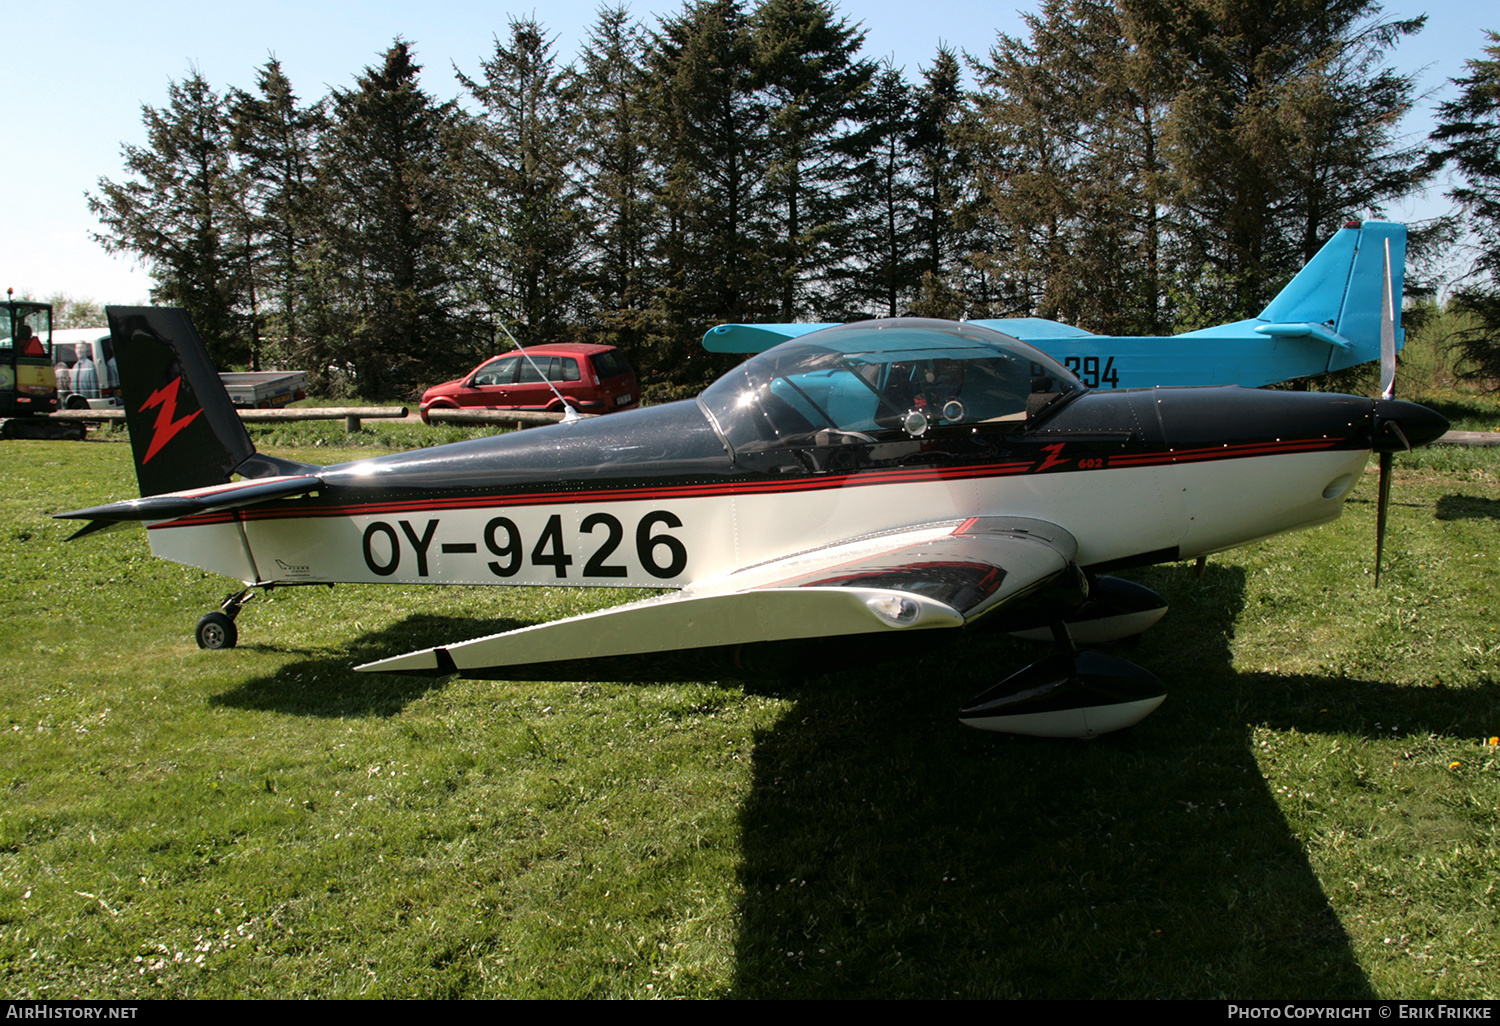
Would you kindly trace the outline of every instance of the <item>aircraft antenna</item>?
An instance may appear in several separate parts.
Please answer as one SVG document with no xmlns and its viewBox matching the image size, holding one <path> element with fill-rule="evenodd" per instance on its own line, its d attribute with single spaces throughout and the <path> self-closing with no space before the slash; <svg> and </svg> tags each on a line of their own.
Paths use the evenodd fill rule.
<svg viewBox="0 0 1500 1026">
<path fill-rule="evenodd" d="M 506 327 L 502 320 L 496 324 L 500 329 L 517 348 L 536 372 L 540 380 L 545 381 L 559 401 L 564 411 L 561 423 L 568 424 L 575 423 L 581 419 L 576 409 L 564 398 L 550 378 L 544 374 L 529 353 Z"/>
</svg>

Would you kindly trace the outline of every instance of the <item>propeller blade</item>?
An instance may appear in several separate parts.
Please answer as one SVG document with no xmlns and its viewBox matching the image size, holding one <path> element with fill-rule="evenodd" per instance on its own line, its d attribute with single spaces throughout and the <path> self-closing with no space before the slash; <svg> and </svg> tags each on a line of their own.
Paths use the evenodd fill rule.
<svg viewBox="0 0 1500 1026">
<path fill-rule="evenodd" d="M 1393 440 L 1409 451 L 1413 445 L 1396 414 L 1405 413 L 1412 404 L 1403 404 L 1399 407 L 1382 409 L 1377 402 L 1377 436 L 1382 428 L 1391 435 L 1392 439 L 1382 439 L 1379 464 L 1379 490 L 1377 506 L 1377 530 L 1375 564 L 1375 587 L 1379 585 L 1388 513 L 1394 450 L 1391 444 Z M 1393 400 L 1396 365 L 1393 282 L 1389 238 L 1384 242 L 1384 257 L 1380 331 L 1381 361 L 1381 398 L 1387 401 Z M 1420 427 L 1425 430 L 1437 426 L 1427 421 L 1441 422 L 1442 430 L 1446 430 L 1446 421 L 1424 408 L 1415 407 L 1431 417 L 1420 417 Z M 1382 412 L 1387 419 L 1380 422 Z"/>
<path fill-rule="evenodd" d="M 1380 332 L 1381 362 L 1381 396 L 1385 399 L 1393 398 L 1396 364 L 1393 283 L 1389 238 L 1385 243 Z"/>
<path fill-rule="evenodd" d="M 1379 484 L 1377 508 L 1377 530 L 1375 564 L 1375 587 L 1379 585 L 1384 544 L 1386 532 L 1393 459 L 1393 452 L 1381 452 L 1379 462 Z"/>
</svg>

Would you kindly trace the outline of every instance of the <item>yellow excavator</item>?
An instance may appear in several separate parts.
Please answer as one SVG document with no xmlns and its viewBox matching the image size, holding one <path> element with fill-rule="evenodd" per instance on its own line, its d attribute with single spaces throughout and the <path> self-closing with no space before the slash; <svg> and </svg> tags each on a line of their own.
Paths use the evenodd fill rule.
<svg viewBox="0 0 1500 1026">
<path fill-rule="evenodd" d="M 68 439 L 81 437 L 82 424 L 66 424 L 51 420 L 48 415 L 56 411 L 58 402 L 52 345 L 52 308 L 50 304 L 14 299 L 12 289 L 7 289 L 3 318 L 0 322 L 0 438 Z"/>
</svg>

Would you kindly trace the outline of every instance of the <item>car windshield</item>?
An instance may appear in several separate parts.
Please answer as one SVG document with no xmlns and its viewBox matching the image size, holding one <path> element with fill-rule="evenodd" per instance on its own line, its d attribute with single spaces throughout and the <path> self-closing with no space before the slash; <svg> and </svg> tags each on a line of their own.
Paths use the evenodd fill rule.
<svg viewBox="0 0 1500 1026">
<path fill-rule="evenodd" d="M 808 334 L 760 354 L 716 381 L 699 397 L 732 448 L 740 450 L 789 445 L 832 444 L 921 436 L 930 430 L 958 427 L 1021 428 L 1032 414 L 1083 387 L 1070 372 L 1038 350 L 998 331 L 952 322 L 904 319 L 844 325 Z"/>
</svg>

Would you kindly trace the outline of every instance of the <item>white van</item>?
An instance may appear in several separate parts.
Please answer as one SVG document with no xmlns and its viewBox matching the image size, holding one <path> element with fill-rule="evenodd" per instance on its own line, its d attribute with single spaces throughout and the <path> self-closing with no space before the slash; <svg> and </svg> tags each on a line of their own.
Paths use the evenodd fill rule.
<svg viewBox="0 0 1500 1026">
<path fill-rule="evenodd" d="M 90 328 L 53 330 L 52 343 L 59 409 L 112 409 L 122 407 L 118 372 L 108 328 Z"/>
</svg>

